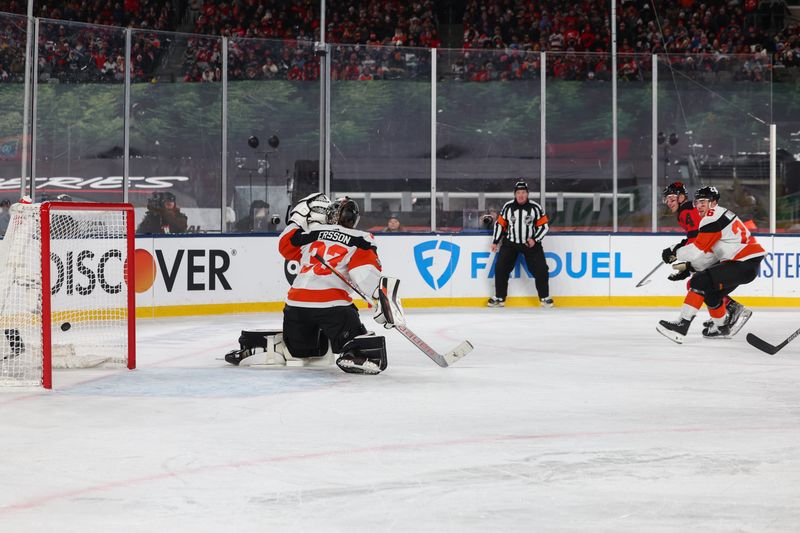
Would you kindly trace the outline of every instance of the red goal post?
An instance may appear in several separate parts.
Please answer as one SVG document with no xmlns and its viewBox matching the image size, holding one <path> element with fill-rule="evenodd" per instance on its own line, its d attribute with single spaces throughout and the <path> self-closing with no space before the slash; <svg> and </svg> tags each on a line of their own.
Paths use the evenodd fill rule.
<svg viewBox="0 0 800 533">
<path fill-rule="evenodd" d="M 45 202 L 41 204 L 15 204 L 10 212 L 12 217 L 0 257 L 0 268 L 7 271 L 0 276 L 0 286 L 6 301 L 0 305 L 0 320 L 5 339 L 0 338 L 0 385 L 40 385 L 47 389 L 52 388 L 52 368 L 57 367 L 90 367 L 108 363 L 135 368 L 135 231 L 133 205 L 124 203 Z"/>
</svg>

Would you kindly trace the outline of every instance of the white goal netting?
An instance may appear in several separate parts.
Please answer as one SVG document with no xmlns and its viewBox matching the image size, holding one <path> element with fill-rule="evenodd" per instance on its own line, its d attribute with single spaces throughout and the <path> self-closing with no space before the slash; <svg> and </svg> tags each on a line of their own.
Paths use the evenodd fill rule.
<svg viewBox="0 0 800 533">
<path fill-rule="evenodd" d="M 47 217 L 40 204 L 14 204 L 10 210 L 11 218 L 6 235 L 0 243 L 0 385 L 50 386 L 49 368 L 90 367 L 108 363 L 132 367 L 133 353 L 129 346 L 129 327 L 134 311 L 128 292 L 128 264 L 129 244 L 132 240 L 127 219 L 133 213 L 123 208 L 71 205 L 53 204 Z M 42 257 L 49 247 L 49 271 L 42 271 Z M 44 290 L 49 284 L 49 296 Z"/>
</svg>

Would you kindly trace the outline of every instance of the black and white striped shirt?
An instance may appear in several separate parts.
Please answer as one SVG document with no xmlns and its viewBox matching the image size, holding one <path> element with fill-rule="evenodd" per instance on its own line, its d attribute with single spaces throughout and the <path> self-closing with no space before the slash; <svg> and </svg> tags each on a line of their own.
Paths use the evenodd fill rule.
<svg viewBox="0 0 800 533">
<path fill-rule="evenodd" d="M 499 214 L 494 226 L 493 241 L 496 245 L 504 237 L 512 243 L 525 244 L 530 237 L 539 243 L 548 231 L 548 218 L 539 204 L 530 200 L 526 203 L 520 205 L 513 199 L 505 204 Z"/>
</svg>

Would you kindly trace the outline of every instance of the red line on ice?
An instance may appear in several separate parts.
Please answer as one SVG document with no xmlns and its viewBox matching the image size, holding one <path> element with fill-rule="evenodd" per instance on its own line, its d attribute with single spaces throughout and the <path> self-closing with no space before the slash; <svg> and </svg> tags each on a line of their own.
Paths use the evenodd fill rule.
<svg viewBox="0 0 800 533">
<path fill-rule="evenodd" d="M 426 449 L 453 446 L 485 444 L 491 442 L 502 442 L 612 436 L 657 433 L 691 433 L 765 431 L 797 431 L 799 428 L 777 427 L 724 428 L 688 428 L 655 428 L 626 430 L 524 435 L 505 435 L 443 441 L 400 444 L 392 444 L 354 449 L 348 449 L 294 454 L 262 458 L 205 466 L 130 478 L 47 494 L 17 503 L 0 507 L 0 515 L 44 506 L 51 502 L 78 496 L 172 478 L 182 478 L 186 476 L 267 464 L 318 459 L 318 458 L 353 455 L 378 452 L 399 451 L 420 448 Z"/>
</svg>

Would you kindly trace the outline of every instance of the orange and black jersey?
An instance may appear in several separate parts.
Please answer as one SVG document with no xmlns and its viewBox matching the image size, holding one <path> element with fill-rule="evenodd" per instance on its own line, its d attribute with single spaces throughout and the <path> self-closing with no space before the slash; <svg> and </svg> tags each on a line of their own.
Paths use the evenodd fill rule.
<svg viewBox="0 0 800 533">
<path fill-rule="evenodd" d="M 691 262 L 696 270 L 703 270 L 718 262 L 727 261 L 745 261 L 752 258 L 765 255 L 765 251 L 742 221 L 732 212 L 721 206 L 717 205 L 714 209 L 710 209 L 701 220 L 698 230 L 697 238 L 690 244 L 679 249 L 677 253 L 678 260 Z"/>
<path fill-rule="evenodd" d="M 350 288 L 315 257 L 318 253 L 334 268 L 352 280 L 367 294 L 372 294 L 379 281 L 381 269 L 373 236 L 369 233 L 336 225 L 319 225 L 309 232 L 303 232 L 297 225 L 291 224 L 282 232 L 279 241 L 279 251 L 286 260 L 297 260 L 300 264 L 298 273 L 287 295 L 286 303 L 297 307 L 330 307 L 351 304 Z"/>
<path fill-rule="evenodd" d="M 513 243 L 520 244 L 526 243 L 528 239 L 533 239 L 538 242 L 545 236 L 549 229 L 547 216 L 539 204 L 530 200 L 526 203 L 520 204 L 513 200 L 506 203 L 501 210 L 494 227 L 493 241 L 496 245 L 504 238 Z"/>
</svg>

